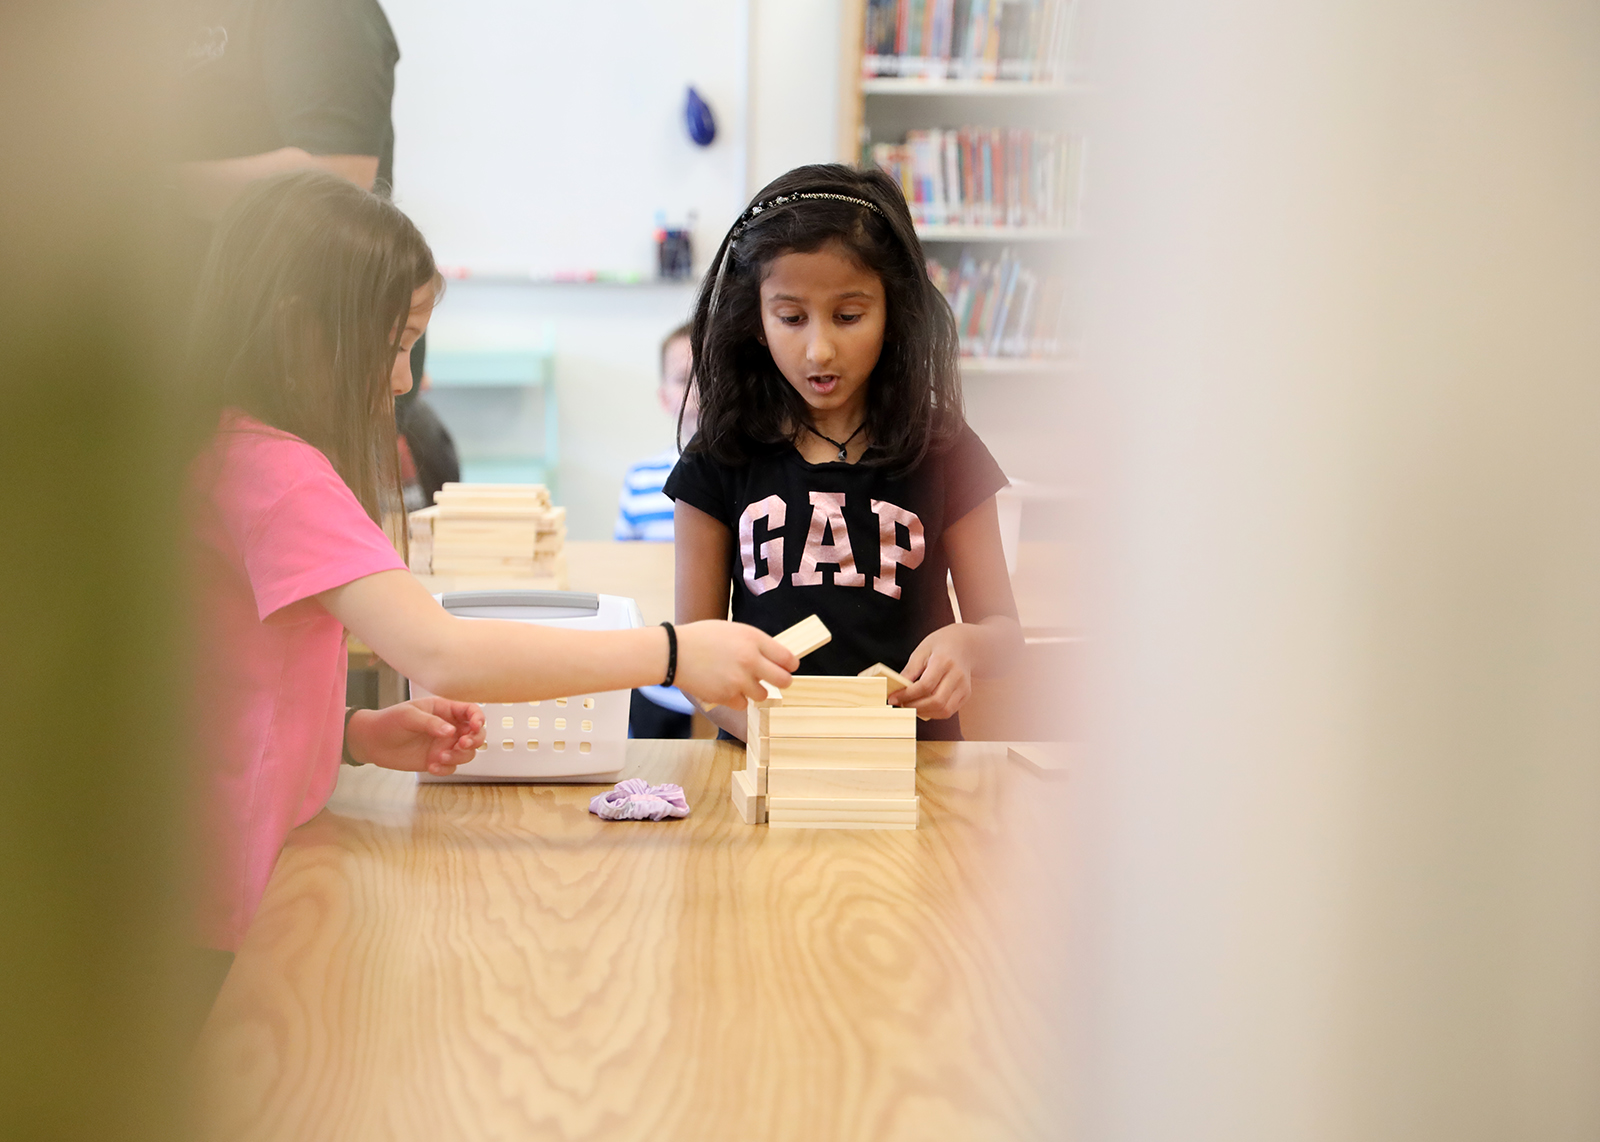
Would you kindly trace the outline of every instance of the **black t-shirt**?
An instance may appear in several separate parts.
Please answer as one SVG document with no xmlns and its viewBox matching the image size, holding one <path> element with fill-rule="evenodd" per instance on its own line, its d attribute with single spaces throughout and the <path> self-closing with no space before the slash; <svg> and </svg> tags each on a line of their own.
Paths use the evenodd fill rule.
<svg viewBox="0 0 1600 1142">
<path fill-rule="evenodd" d="M 935 450 L 912 472 L 899 478 L 872 463 L 809 463 L 788 442 L 763 448 L 747 465 L 729 466 L 698 452 L 685 452 L 664 485 L 665 495 L 701 510 L 729 527 L 734 539 L 728 572 L 733 583 L 732 618 L 774 634 L 815 613 L 834 635 L 830 643 L 802 659 L 801 674 L 852 675 L 879 661 L 900 670 L 923 638 L 954 619 L 947 588 L 949 566 L 944 531 L 1008 484 L 1000 468 L 976 434 L 964 424 L 955 439 Z M 957 717 L 943 722 L 919 723 L 919 737 L 960 737 Z"/>
<path fill-rule="evenodd" d="M 379 159 L 375 187 L 388 188 L 392 181 L 394 139 L 391 106 L 399 49 L 378 0 L 195 0 L 180 92 L 182 159 L 203 160 L 243 157 L 295 146 L 313 154 L 372 155 Z"/>
</svg>

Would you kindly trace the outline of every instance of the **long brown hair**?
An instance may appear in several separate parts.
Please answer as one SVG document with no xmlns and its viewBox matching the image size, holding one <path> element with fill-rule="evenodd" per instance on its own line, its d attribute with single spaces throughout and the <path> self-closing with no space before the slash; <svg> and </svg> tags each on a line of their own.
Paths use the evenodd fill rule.
<svg viewBox="0 0 1600 1142">
<path fill-rule="evenodd" d="M 882 171 L 829 164 L 795 168 L 764 187 L 726 237 L 711 265 L 696 302 L 691 336 L 700 409 L 698 434 L 685 447 L 731 465 L 744 464 L 762 446 L 794 439 L 810 415 L 802 398 L 784 378 L 761 339 L 760 286 L 774 260 L 785 253 L 812 252 L 834 242 L 883 282 L 887 312 L 883 348 L 867 389 L 866 423 L 873 447 L 861 461 L 902 473 L 912 470 L 934 449 L 952 440 L 964 421 L 955 320 L 948 305 L 928 276 L 925 258 L 901 188 Z"/>
<path fill-rule="evenodd" d="M 396 433 L 389 380 L 415 289 L 442 284 L 431 251 L 414 224 L 388 200 L 324 172 L 300 172 L 263 179 L 249 186 L 219 220 L 202 275 L 189 348 L 190 378 L 213 417 L 230 407 L 301 438 L 324 453 L 375 522 L 400 503 Z"/>
</svg>

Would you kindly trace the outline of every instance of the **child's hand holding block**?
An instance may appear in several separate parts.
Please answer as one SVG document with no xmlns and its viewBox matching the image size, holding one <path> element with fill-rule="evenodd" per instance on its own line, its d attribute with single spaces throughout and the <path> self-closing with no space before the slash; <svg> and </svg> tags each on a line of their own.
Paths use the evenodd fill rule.
<svg viewBox="0 0 1600 1142">
<path fill-rule="evenodd" d="M 908 687 L 910 683 L 901 673 L 882 663 L 877 663 L 860 672 L 858 676 L 862 678 L 879 677 L 886 679 L 888 684 L 888 694 L 892 695 L 900 690 Z"/>
<path fill-rule="evenodd" d="M 892 695 L 910 686 L 910 681 L 897 671 L 882 663 L 877 663 L 858 674 L 858 678 L 879 677 L 885 679 L 888 685 L 888 694 Z M 916 715 L 923 720 L 930 720 L 919 710 Z"/>
</svg>

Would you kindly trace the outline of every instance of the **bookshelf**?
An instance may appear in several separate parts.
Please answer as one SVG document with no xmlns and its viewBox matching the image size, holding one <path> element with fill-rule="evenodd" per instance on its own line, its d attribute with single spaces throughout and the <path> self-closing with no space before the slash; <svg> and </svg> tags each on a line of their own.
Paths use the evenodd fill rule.
<svg viewBox="0 0 1600 1142">
<path fill-rule="evenodd" d="M 1045 99 L 1084 95 L 1089 93 L 1088 85 L 1080 82 L 1062 81 L 1004 81 L 879 77 L 862 79 L 858 87 L 862 96 L 971 97 L 990 99 Z"/>
<path fill-rule="evenodd" d="M 1085 232 L 1083 177 L 1087 115 L 1095 91 L 1086 69 L 1087 0 L 845 0 L 838 130 L 840 162 L 883 165 L 906 191 L 934 280 L 949 301 L 963 335 L 961 365 L 968 421 L 1015 483 L 1010 510 L 1020 512 L 1023 534 L 1061 539 L 1074 534 L 1089 389 L 1081 380 L 1082 249 Z M 965 54 L 973 13 L 994 18 L 1004 6 L 1012 56 L 1027 54 L 1027 40 L 1013 38 L 1020 21 L 1055 27 L 1055 52 L 1031 51 L 1027 68 Z M 893 12 L 898 36 L 903 7 L 941 25 L 940 53 L 902 60 L 867 51 L 871 26 Z M 979 200 L 967 178 L 987 145 L 991 173 L 1008 167 L 1028 172 L 1024 193 Z M 966 38 L 944 30 L 943 19 L 966 15 Z M 1028 163 L 1041 153 L 1056 165 Z"/>
<path fill-rule="evenodd" d="M 904 188 L 936 282 L 944 290 L 962 328 L 964 376 L 976 378 L 1017 378 L 1057 383 L 1074 373 L 1078 334 L 1074 249 L 1083 233 L 1084 99 L 1092 93 L 1083 64 L 1087 0 L 845 0 L 840 130 L 841 162 L 882 167 Z"/>
<path fill-rule="evenodd" d="M 1037 226 L 997 226 L 950 224 L 919 224 L 916 228 L 919 237 L 925 242 L 987 242 L 1010 243 L 1016 242 L 1035 243 L 1068 241 L 1080 237 L 1077 228 Z"/>
<path fill-rule="evenodd" d="M 1063 377 L 1076 371 L 1079 366 L 1074 358 L 973 357 L 962 357 L 961 366 L 964 375 L 1029 378 Z"/>
</svg>

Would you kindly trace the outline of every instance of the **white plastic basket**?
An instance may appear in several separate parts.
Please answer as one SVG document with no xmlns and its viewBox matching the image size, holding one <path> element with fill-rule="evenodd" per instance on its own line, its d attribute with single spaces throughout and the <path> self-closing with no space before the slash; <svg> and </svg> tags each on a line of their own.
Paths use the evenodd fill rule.
<svg viewBox="0 0 1600 1142">
<path fill-rule="evenodd" d="M 612 781 L 623 768 L 631 692 L 621 691 L 570 695 L 533 702 L 484 703 L 486 741 L 476 757 L 447 778 L 421 774 L 423 782 L 549 782 L 584 783 Z M 641 627 L 641 615 L 633 598 L 575 592 L 512 590 L 504 591 L 454 592 L 436 596 L 447 611 L 461 618 L 521 621 L 574 629 L 604 630 Z M 413 683 L 412 696 L 427 696 L 428 692 Z"/>
</svg>

